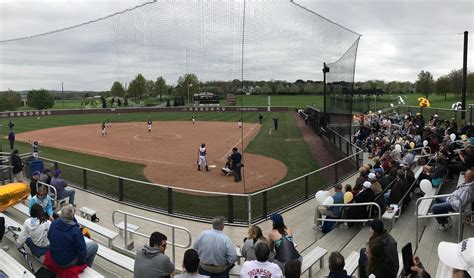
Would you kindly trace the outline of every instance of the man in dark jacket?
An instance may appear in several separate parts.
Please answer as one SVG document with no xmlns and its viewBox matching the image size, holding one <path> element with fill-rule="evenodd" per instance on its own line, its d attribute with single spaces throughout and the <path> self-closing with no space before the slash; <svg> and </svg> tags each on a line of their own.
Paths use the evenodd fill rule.
<svg viewBox="0 0 474 278">
<path fill-rule="evenodd" d="M 15 176 L 17 182 L 20 181 L 22 181 L 22 175 L 23 163 L 19 155 L 17 154 L 19 153 L 17 149 L 16 149 L 12 152 L 11 159 L 12 167 L 13 167 L 12 171 Z"/>
<path fill-rule="evenodd" d="M 329 258 L 329 268 L 330 272 L 328 276 L 328 278 L 348 278 L 352 276 L 347 275 L 347 273 L 345 269 L 344 271 L 345 264 L 344 257 L 338 252 L 332 252 Z"/>
<path fill-rule="evenodd" d="M 10 144 L 10 149 L 13 149 L 14 148 L 15 136 L 14 132 L 12 131 L 10 131 L 8 135 L 8 139 Z"/>
<path fill-rule="evenodd" d="M 363 183 L 363 188 L 354 198 L 354 203 L 362 203 L 373 202 L 375 199 L 375 195 L 371 187 L 372 186 L 371 182 L 367 181 Z M 353 206 L 355 207 L 351 207 L 348 211 L 348 217 L 351 219 L 361 219 L 368 218 L 369 214 L 369 210 L 367 206 Z"/>
<path fill-rule="evenodd" d="M 234 181 L 236 182 L 240 182 L 242 178 L 241 175 L 242 159 L 242 155 L 238 152 L 238 148 L 234 147 L 232 150 L 232 154 L 230 157 L 232 161 L 231 169 L 233 170 L 234 176 Z"/>
<path fill-rule="evenodd" d="M 407 179 L 405 177 L 405 173 L 404 171 L 400 169 L 397 173 L 397 179 L 391 190 L 390 190 L 386 193 L 385 194 L 387 205 L 394 204 L 398 204 L 401 200 L 407 191 L 408 191 L 409 187 Z"/>
<path fill-rule="evenodd" d="M 61 211 L 61 216 L 52 222 L 48 234 L 48 238 L 50 242 L 50 249 L 51 257 L 55 263 L 64 268 L 76 265 L 82 265 L 86 264 L 91 267 L 98 249 L 98 245 L 93 241 L 89 241 L 86 243 L 80 228 L 74 216 L 75 210 L 72 205 L 65 205 Z"/>
</svg>

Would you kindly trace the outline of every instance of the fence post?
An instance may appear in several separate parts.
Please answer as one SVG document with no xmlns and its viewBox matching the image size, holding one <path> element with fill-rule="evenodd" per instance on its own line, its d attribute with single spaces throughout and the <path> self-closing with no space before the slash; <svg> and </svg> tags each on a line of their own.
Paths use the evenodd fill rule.
<svg viewBox="0 0 474 278">
<path fill-rule="evenodd" d="M 359 154 L 360 154 L 358 150 L 356 148 L 357 153 L 356 154 L 356 161 L 357 169 L 359 167 L 360 163 L 359 158 Z"/>
<path fill-rule="evenodd" d="M 267 217 L 268 212 L 267 209 L 267 191 L 263 191 L 262 194 L 262 198 L 263 198 L 262 202 L 263 208 L 262 213 L 263 211 L 263 216 L 262 214 L 263 219 L 266 219 Z"/>
<path fill-rule="evenodd" d="M 248 225 L 251 225 L 252 221 L 251 202 L 251 195 L 249 194 L 247 198 L 248 202 L 247 200 L 248 216 Z"/>
<path fill-rule="evenodd" d="M 234 222 L 233 207 L 233 195 L 229 194 L 227 199 L 228 203 L 228 221 L 229 223 L 233 223 Z"/>
<path fill-rule="evenodd" d="M 346 156 L 349 156 L 350 155 L 349 150 L 349 144 L 350 143 L 346 142 Z"/>
<path fill-rule="evenodd" d="M 338 164 L 337 163 L 333 166 L 335 166 L 335 183 L 338 183 L 339 182 L 338 175 Z"/>
<path fill-rule="evenodd" d="M 342 137 L 340 136 L 338 136 L 339 140 L 339 150 L 343 151 L 342 150 Z"/>
<path fill-rule="evenodd" d="M 55 170 L 59 169 L 59 165 L 58 162 L 55 161 L 54 164 L 54 168 Z"/>
<path fill-rule="evenodd" d="M 309 194 L 309 180 L 308 176 L 305 176 L 305 199 L 307 199 Z"/>
<path fill-rule="evenodd" d="M 118 179 L 119 191 L 119 201 L 123 201 L 124 197 L 123 190 L 123 179 L 121 178 Z"/>
<path fill-rule="evenodd" d="M 173 213 L 173 197 L 172 199 L 173 192 L 172 188 L 168 187 L 167 189 L 168 201 L 168 213 L 171 214 Z"/>
<path fill-rule="evenodd" d="M 88 186 L 87 181 L 87 171 L 84 169 L 82 169 L 83 175 L 83 188 L 86 189 L 87 189 Z"/>
</svg>

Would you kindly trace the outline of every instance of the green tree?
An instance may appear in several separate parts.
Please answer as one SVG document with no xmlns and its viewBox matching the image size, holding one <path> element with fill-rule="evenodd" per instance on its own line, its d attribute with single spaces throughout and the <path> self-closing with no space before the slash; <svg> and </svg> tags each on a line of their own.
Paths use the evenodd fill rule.
<svg viewBox="0 0 474 278">
<path fill-rule="evenodd" d="M 457 70 L 452 70 L 447 76 L 447 77 L 449 80 L 449 88 L 450 93 L 456 94 L 454 95 L 457 97 L 461 97 L 462 87 L 463 76 L 461 68 Z"/>
<path fill-rule="evenodd" d="M 168 89 L 166 82 L 164 78 L 160 76 L 157 79 L 155 82 L 153 90 L 154 94 L 153 92 L 154 97 L 159 95 L 159 100 L 162 101 L 162 95 L 167 93 Z"/>
<path fill-rule="evenodd" d="M 194 93 L 198 93 L 200 89 L 199 86 L 199 81 L 197 75 L 192 73 L 189 73 L 179 77 L 177 82 L 176 95 L 179 96 L 184 96 L 186 99 L 191 100 Z"/>
<path fill-rule="evenodd" d="M 45 89 L 41 89 L 39 90 L 32 90 L 28 92 L 27 97 L 27 102 L 30 107 L 40 110 L 51 108 L 54 106 L 54 99 L 52 95 L 46 90 Z"/>
<path fill-rule="evenodd" d="M 146 84 L 146 80 L 142 74 L 138 74 L 135 78 L 135 79 L 130 82 L 128 89 L 128 95 L 129 97 L 140 98 L 144 96 L 146 94 L 147 90 Z"/>
<path fill-rule="evenodd" d="M 145 95 L 149 96 L 153 96 L 154 92 L 154 85 L 155 85 L 153 80 L 147 80 L 146 83 L 146 93 Z"/>
<path fill-rule="evenodd" d="M 102 108 L 106 108 L 107 107 L 106 100 L 104 96 L 101 96 L 100 99 L 102 104 Z"/>
<path fill-rule="evenodd" d="M 385 89 L 388 93 L 392 94 L 396 93 L 401 92 L 401 86 L 400 82 L 396 81 L 392 81 L 387 84 L 386 83 Z"/>
<path fill-rule="evenodd" d="M 467 77 L 467 95 L 471 96 L 474 95 L 474 73 L 469 73 Z"/>
<path fill-rule="evenodd" d="M 301 87 L 299 85 L 295 84 L 291 84 L 289 89 L 289 93 L 295 95 L 300 94 L 301 92 Z"/>
<path fill-rule="evenodd" d="M 124 97 L 125 95 L 125 90 L 121 83 L 117 81 L 115 81 L 112 86 L 111 89 L 111 95 L 113 96 L 120 97 Z"/>
<path fill-rule="evenodd" d="M 415 84 L 415 87 L 417 92 L 422 94 L 427 98 L 429 98 L 429 94 L 433 92 L 434 88 L 434 82 L 432 74 L 428 71 L 424 71 L 422 70 L 418 75 L 418 79 Z"/>
<path fill-rule="evenodd" d="M 270 95 L 272 92 L 272 90 L 270 86 L 266 83 L 262 85 L 259 90 L 260 90 L 261 94 L 268 95 Z"/>
<path fill-rule="evenodd" d="M 22 103 L 20 94 L 11 90 L 4 92 L 0 92 L 0 111 L 9 111 L 16 110 L 16 108 L 21 107 Z"/>
<path fill-rule="evenodd" d="M 288 91 L 287 87 L 281 83 L 277 85 L 276 90 L 276 94 L 280 95 L 282 94 L 286 94 Z"/>
<path fill-rule="evenodd" d="M 308 83 L 310 82 L 306 83 L 304 87 L 303 88 L 303 92 L 306 94 L 315 94 L 316 92 L 316 86 L 312 83 Z"/>
<path fill-rule="evenodd" d="M 438 94 L 444 94 L 445 98 L 446 101 L 447 97 L 447 93 L 448 93 L 450 88 L 449 79 L 447 76 L 442 76 L 438 78 L 435 84 L 435 93 Z"/>
</svg>

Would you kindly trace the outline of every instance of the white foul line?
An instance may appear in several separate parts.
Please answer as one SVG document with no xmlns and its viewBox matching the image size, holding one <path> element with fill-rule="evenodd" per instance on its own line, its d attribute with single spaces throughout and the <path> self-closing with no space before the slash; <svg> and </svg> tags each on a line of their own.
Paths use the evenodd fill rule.
<svg viewBox="0 0 474 278">
<path fill-rule="evenodd" d="M 258 124 L 254 124 L 254 127 L 251 128 L 238 142 L 234 144 L 231 148 L 221 159 L 221 161 L 224 161 L 232 151 L 233 148 L 240 144 L 243 140 L 244 139 L 250 134 L 253 129 L 258 126 Z"/>
<path fill-rule="evenodd" d="M 272 129 L 271 127 L 268 134 L 271 135 Z"/>
</svg>

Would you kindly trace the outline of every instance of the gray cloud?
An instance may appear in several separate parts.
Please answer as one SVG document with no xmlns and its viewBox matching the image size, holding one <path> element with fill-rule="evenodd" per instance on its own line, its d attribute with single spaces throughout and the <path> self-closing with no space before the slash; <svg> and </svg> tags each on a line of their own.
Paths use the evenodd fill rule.
<svg viewBox="0 0 474 278">
<path fill-rule="evenodd" d="M 40 38 L 10 43 L 0 43 L 0 90 L 11 88 L 16 90 L 42 87 L 49 89 L 59 89 L 61 81 L 71 90 L 107 90 L 115 80 L 128 83 L 139 71 L 151 80 L 162 74 L 169 83 L 175 83 L 178 76 L 188 72 L 196 72 L 201 80 L 230 80 L 241 76 L 241 57 L 242 1 L 176 1 L 164 1 L 94 24 Z M 406 1 L 384 0 L 350 1 L 334 0 L 329 2 L 304 0 L 298 2 L 330 19 L 362 34 L 358 50 L 356 80 L 378 79 L 393 80 L 414 80 L 421 69 L 431 71 L 436 77 L 462 65 L 462 35 L 422 36 L 375 36 L 370 34 L 389 33 L 416 34 L 427 33 L 451 33 L 473 30 L 473 4 L 469 1 L 450 1 L 449 5 L 436 1 Z M 269 1 L 247 1 L 244 70 L 244 78 L 252 80 L 273 79 L 320 79 L 322 62 L 332 62 L 342 55 L 352 44 L 357 36 L 303 10 L 285 0 Z M 138 0 L 118 1 L 94 1 L 66 2 L 58 0 L 33 2 L 19 1 L 0 1 L 0 39 L 31 35 L 81 23 L 142 3 Z M 470 50 L 474 49 L 471 39 Z"/>
</svg>

